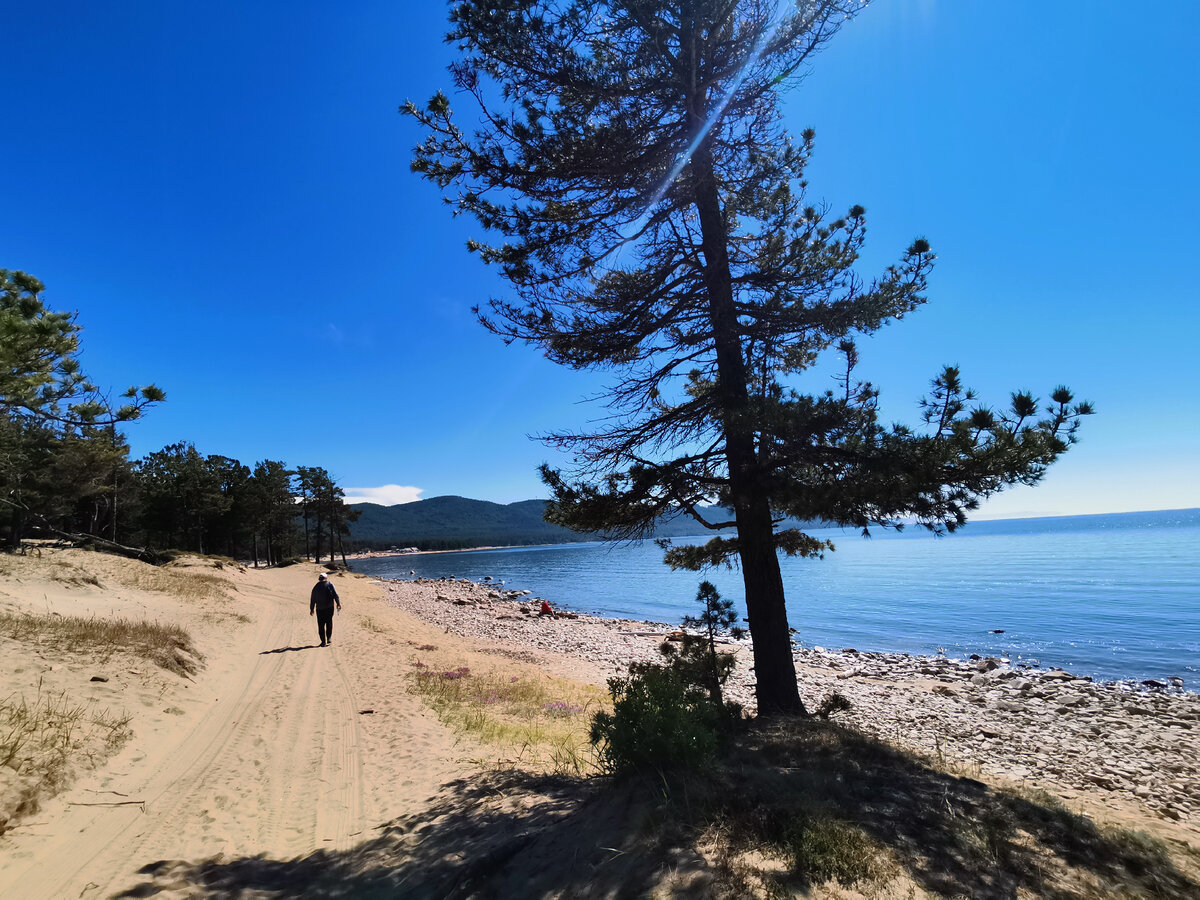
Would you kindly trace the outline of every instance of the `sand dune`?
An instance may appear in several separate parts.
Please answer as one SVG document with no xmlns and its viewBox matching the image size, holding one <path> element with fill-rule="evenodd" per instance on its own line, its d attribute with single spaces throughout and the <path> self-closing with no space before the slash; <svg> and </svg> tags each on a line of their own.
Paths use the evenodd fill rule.
<svg viewBox="0 0 1200 900">
<path fill-rule="evenodd" d="M 287 859 L 320 849 L 347 850 L 381 822 L 422 809 L 443 782 L 469 768 L 464 748 L 415 697 L 395 686 L 405 667 L 404 644 L 421 638 L 425 626 L 381 602 L 377 585 L 350 574 L 334 579 L 344 600 L 331 647 L 320 649 L 306 599 L 317 570 L 311 564 L 270 571 L 205 570 L 228 580 L 228 589 L 196 598 L 181 598 L 133 586 L 128 570 L 141 564 L 68 553 L 52 559 L 92 570 L 103 559 L 98 585 L 53 579 L 35 565 L 10 578 L 0 597 L 5 606 L 45 614 L 141 617 L 186 623 L 207 661 L 193 682 L 124 655 L 59 657 L 37 646 L 7 641 L 3 694 L 30 689 L 40 678 L 43 691 L 65 691 L 82 701 L 132 712 L 133 737 L 121 752 L 11 829 L 0 845 L 0 897 L 109 897 L 155 874 L 157 890 L 186 887 L 170 881 L 173 861 L 258 856 Z M 108 682 L 90 682 L 91 673 L 102 673 Z"/>
</svg>

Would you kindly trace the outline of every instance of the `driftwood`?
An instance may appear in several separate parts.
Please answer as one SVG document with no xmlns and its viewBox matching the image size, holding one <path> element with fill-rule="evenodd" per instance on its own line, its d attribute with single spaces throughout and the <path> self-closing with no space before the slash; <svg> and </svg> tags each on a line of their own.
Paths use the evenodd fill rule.
<svg viewBox="0 0 1200 900">
<path fill-rule="evenodd" d="M 55 535 L 76 545 L 91 545 L 102 551 L 120 555 L 158 565 L 169 561 L 169 557 L 148 548 L 139 548 L 123 545 L 98 536 L 87 534 L 75 534 L 50 527 L 49 530 Z"/>
</svg>

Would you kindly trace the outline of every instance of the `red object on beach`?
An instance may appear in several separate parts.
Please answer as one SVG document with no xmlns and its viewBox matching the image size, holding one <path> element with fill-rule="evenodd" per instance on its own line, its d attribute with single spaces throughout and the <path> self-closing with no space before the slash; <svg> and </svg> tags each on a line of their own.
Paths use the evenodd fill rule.
<svg viewBox="0 0 1200 900">
<path fill-rule="evenodd" d="M 552 614 L 552 609 L 548 601 L 544 600 L 541 601 L 540 614 Z"/>
</svg>

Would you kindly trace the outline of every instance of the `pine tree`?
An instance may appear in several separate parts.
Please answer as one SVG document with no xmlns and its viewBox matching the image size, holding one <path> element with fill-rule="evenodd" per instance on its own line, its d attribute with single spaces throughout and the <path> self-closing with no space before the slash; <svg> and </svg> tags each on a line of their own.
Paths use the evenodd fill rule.
<svg viewBox="0 0 1200 900">
<path fill-rule="evenodd" d="M 740 564 L 753 644 L 758 709 L 762 713 L 805 712 L 797 687 L 778 553 L 816 557 L 833 546 L 793 528 L 777 528 L 782 519 L 822 520 L 862 528 L 894 525 L 907 516 L 934 530 L 954 530 L 985 496 L 1013 483 L 1034 483 L 1074 439 L 1079 417 L 1091 411 L 1059 387 L 1041 419 L 1033 396 L 1018 392 L 1003 412 L 975 402 L 954 368 L 943 370 L 924 406 L 925 427 L 884 426 L 877 419 L 878 389 L 857 379 L 855 335 L 867 335 L 921 306 L 934 256 L 927 241 L 918 238 L 880 275 L 867 281 L 854 270 L 867 227 L 861 205 L 837 216 L 808 198 L 804 170 L 815 144 L 812 130 L 793 140 L 781 124 L 781 92 L 802 76 L 816 51 L 864 4 L 845 0 L 780 4 L 763 0 L 487 0 L 453 2 L 449 39 L 462 53 L 451 69 L 454 84 L 473 107 L 474 131 L 462 130 L 445 95 L 401 108 L 426 131 L 411 168 L 450 192 L 446 201 L 500 237 L 468 248 L 506 277 L 516 298 L 491 300 L 479 314 L 485 326 L 506 340 L 525 340 L 562 365 L 617 373 L 608 395 L 611 415 L 587 431 L 546 436 L 578 461 L 572 472 L 542 469 L 555 498 L 547 518 L 579 530 L 634 537 L 680 509 L 716 534 L 704 547 L 668 549 L 668 564 L 694 570 L 735 560 Z M 839 350 L 847 361 L 838 389 L 799 391 L 798 380 L 825 352 Z M 701 510 L 713 503 L 732 512 L 715 520 Z"/>
<path fill-rule="evenodd" d="M 42 301 L 43 283 L 28 273 L 0 269 L 0 521 L 7 520 L 7 544 L 18 547 L 29 521 L 45 526 L 78 527 L 64 519 L 73 518 L 87 505 L 91 512 L 82 518 L 86 532 L 98 537 L 103 519 L 112 542 L 117 536 L 116 502 L 127 466 L 127 446 L 115 426 L 139 418 L 145 408 L 166 398 L 157 386 L 129 387 L 116 404 L 87 379 L 78 361 L 80 329 L 73 315 L 48 309 Z"/>
<path fill-rule="evenodd" d="M 699 586 L 696 599 L 702 610 L 699 616 L 683 616 L 682 623 L 684 627 L 698 630 L 699 634 L 683 633 L 678 648 L 669 640 L 659 649 L 685 676 L 691 683 L 702 685 L 707 692 L 713 707 L 719 714 L 725 711 L 723 688 L 736 663 L 733 653 L 719 652 L 716 647 L 718 634 L 728 633 L 735 638 L 744 637 L 744 631 L 736 626 L 737 616 L 731 600 L 721 598 L 714 584 L 703 580 Z"/>
<path fill-rule="evenodd" d="M 22 417 L 74 427 L 128 421 L 138 418 L 145 407 L 166 398 L 157 386 L 131 387 L 121 395 L 128 402 L 114 408 L 84 375 L 77 359 L 80 329 L 71 314 L 46 309 L 40 297 L 45 286 L 36 278 L 24 272 L 0 269 L 0 412 L 9 417 Z"/>
</svg>

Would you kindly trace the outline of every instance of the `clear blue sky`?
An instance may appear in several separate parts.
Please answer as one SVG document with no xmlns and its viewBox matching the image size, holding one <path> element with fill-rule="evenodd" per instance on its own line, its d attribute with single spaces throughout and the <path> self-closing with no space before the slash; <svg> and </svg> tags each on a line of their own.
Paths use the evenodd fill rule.
<svg viewBox="0 0 1200 900">
<path fill-rule="evenodd" d="M 469 307 L 506 289 L 463 250 L 473 223 L 451 219 L 436 190 L 407 171 L 416 128 L 396 108 L 449 85 L 441 3 L 47 2 L 2 2 L 4 66 L 0 90 L 6 133 L 0 145 L 0 266 L 37 274 L 52 308 L 78 310 L 87 372 L 114 389 L 154 381 L 169 399 L 127 430 L 136 456 L 188 439 L 203 452 L 326 467 L 347 488 L 405 485 L 402 496 L 456 494 L 504 502 L 545 495 L 534 468 L 554 455 L 528 436 L 582 422 L 601 410 L 578 401 L 603 381 L 554 367 L 530 347 L 506 347 L 473 322 Z M 1045 393 L 1061 382 L 1098 404 L 1077 445 L 1037 488 L 1015 490 L 988 503 L 985 516 L 1043 515 L 1200 506 L 1200 308 L 1195 267 L 1200 239 L 1200 67 L 1194 62 L 1200 3 L 1169 0 L 1144 13 L 1114 1 L 893 0 L 874 4 L 841 32 L 786 101 L 792 126 L 818 130 L 811 189 L 837 208 L 861 202 L 869 213 L 868 274 L 891 262 L 915 235 L 928 236 L 939 256 L 927 306 L 863 345 L 865 374 L 881 386 L 888 418 L 916 421 L 916 401 L 941 365 L 956 362 L 985 399 L 1003 402 L 1015 387 Z"/>
</svg>

